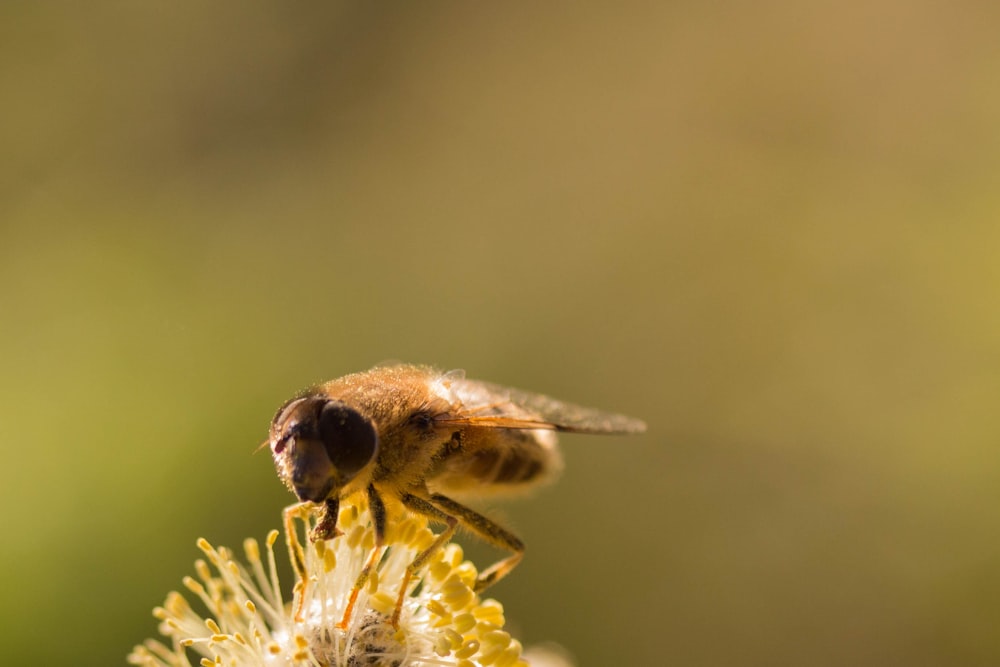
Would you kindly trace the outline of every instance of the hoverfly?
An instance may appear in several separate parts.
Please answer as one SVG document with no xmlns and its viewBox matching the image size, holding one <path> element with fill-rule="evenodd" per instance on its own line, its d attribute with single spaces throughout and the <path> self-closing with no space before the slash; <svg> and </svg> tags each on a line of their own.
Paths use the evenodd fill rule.
<svg viewBox="0 0 1000 667">
<path fill-rule="evenodd" d="M 629 434 L 644 432 L 645 424 L 640 420 L 570 404 L 542 395 L 465 378 L 462 371 L 441 372 L 428 367 L 402 364 L 378 367 L 317 385 L 282 405 L 272 422 L 268 441 L 279 477 L 302 503 L 320 507 L 320 516 L 309 538 L 322 541 L 339 535 L 336 524 L 341 501 L 356 495 L 366 497 L 372 518 L 376 544 L 358 579 L 341 625 L 347 625 L 357 594 L 382 556 L 387 523 L 401 512 L 414 512 L 447 527 L 408 567 L 392 621 L 396 625 L 410 577 L 463 526 L 487 542 L 512 554 L 481 572 L 474 586 L 478 593 L 506 576 L 521 560 L 525 546 L 518 537 L 494 521 L 454 500 L 452 496 L 485 496 L 524 489 L 551 477 L 562 467 L 554 432 Z M 294 505 L 286 511 L 286 530 L 290 522 L 289 513 L 302 505 Z M 301 559 L 292 557 L 301 575 Z"/>
</svg>

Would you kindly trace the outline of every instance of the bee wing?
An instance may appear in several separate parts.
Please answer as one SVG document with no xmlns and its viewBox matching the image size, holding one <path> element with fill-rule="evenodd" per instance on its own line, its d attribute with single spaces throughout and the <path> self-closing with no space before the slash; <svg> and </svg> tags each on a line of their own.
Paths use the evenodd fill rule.
<svg viewBox="0 0 1000 667">
<path fill-rule="evenodd" d="M 442 379 L 458 409 L 436 420 L 443 423 L 507 429 L 542 429 L 569 432 L 600 434 L 631 434 L 644 432 L 647 426 L 643 421 L 623 415 L 601 411 L 568 403 L 543 395 L 481 381 L 467 380 L 458 373 L 448 373 Z"/>
</svg>

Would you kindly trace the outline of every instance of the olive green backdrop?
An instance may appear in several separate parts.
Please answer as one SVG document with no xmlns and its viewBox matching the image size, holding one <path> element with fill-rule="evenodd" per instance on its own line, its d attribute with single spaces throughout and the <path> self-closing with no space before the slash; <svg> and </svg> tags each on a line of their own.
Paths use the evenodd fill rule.
<svg viewBox="0 0 1000 667">
<path fill-rule="evenodd" d="M 391 359 L 428 363 L 647 419 L 651 430 L 640 438 L 563 438 L 567 469 L 560 483 L 523 501 L 486 506 L 525 536 L 529 554 L 517 572 L 494 591 L 525 644 L 554 639 L 573 652 L 579 665 L 984 665 L 1000 663 L 1000 69 L 999 10 L 985 2 L 759 3 L 72 3 L 6 3 L 0 11 L 0 441 L 4 546 L 0 552 L 0 630 L 5 664 L 121 664 L 133 644 L 156 632 L 150 610 L 192 570 L 197 536 L 233 546 L 278 526 L 280 509 L 291 500 L 258 446 L 277 405 L 303 386 Z M 482 566 L 497 553 L 469 549 Z"/>
</svg>

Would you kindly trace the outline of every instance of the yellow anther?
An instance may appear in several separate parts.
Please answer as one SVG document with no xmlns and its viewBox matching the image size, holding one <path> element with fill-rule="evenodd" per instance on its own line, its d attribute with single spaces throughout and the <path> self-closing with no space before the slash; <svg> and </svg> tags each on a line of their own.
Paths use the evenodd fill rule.
<svg viewBox="0 0 1000 667">
<path fill-rule="evenodd" d="M 500 657 L 504 649 L 503 647 L 496 647 L 488 648 L 484 647 L 480 654 L 478 661 L 481 665 L 488 666 L 494 664 Z"/>
<path fill-rule="evenodd" d="M 458 610 L 466 608 L 474 599 L 474 593 L 457 575 L 453 574 L 444 582 L 441 588 L 443 600 L 450 607 L 454 610 Z"/>
<path fill-rule="evenodd" d="M 445 607 L 437 600 L 430 600 L 426 605 L 427 610 L 434 614 L 438 616 L 445 616 L 450 614 Z"/>
<path fill-rule="evenodd" d="M 205 620 L 205 624 L 208 629 L 212 632 L 217 634 L 221 633 L 221 629 L 217 623 L 214 619 L 209 618 Z"/>
<path fill-rule="evenodd" d="M 212 578 L 211 570 L 209 568 L 207 564 L 204 560 L 199 559 L 195 562 L 195 566 L 196 572 L 201 580 L 206 582 L 211 580 Z"/>
<path fill-rule="evenodd" d="M 205 593 L 205 589 L 203 585 L 189 576 L 185 576 L 182 580 L 183 585 L 194 593 L 201 595 Z"/>
<path fill-rule="evenodd" d="M 434 645 L 434 650 L 437 655 L 441 657 L 447 657 L 451 652 L 451 645 L 447 638 L 443 635 L 439 635 L 435 640 Z"/>
<path fill-rule="evenodd" d="M 443 631 L 442 636 L 446 637 L 449 643 L 451 649 L 456 649 L 461 647 L 463 643 L 463 636 L 452 628 L 447 628 Z"/>
<path fill-rule="evenodd" d="M 470 658 L 479 651 L 480 643 L 475 640 L 470 640 L 464 644 L 461 648 L 455 651 L 455 656 L 460 659 Z"/>
<path fill-rule="evenodd" d="M 394 596 L 384 591 L 380 591 L 369 598 L 369 605 L 377 611 L 388 616 L 394 612 L 396 600 Z"/>
<path fill-rule="evenodd" d="M 281 649 L 280 645 L 275 642 L 270 642 L 267 646 L 267 651 L 273 655 L 277 655 L 281 653 Z"/>
<path fill-rule="evenodd" d="M 497 601 L 493 599 L 488 599 L 481 602 L 479 606 L 473 610 L 473 613 L 478 620 L 490 623 L 501 628 L 505 623 L 504 613 L 502 605 Z"/>
<path fill-rule="evenodd" d="M 450 575 L 452 571 L 452 567 L 450 563 L 443 561 L 437 561 L 430 565 L 429 570 L 431 577 L 438 581 L 442 581 Z"/>
<path fill-rule="evenodd" d="M 512 667 L 518 660 L 520 652 L 509 647 L 500 654 L 495 663 L 496 667 Z"/>
<path fill-rule="evenodd" d="M 501 650 L 506 648 L 510 645 L 511 639 L 510 635 L 506 632 L 502 630 L 493 630 L 480 636 L 485 651 L 491 651 L 498 647 Z"/>
<path fill-rule="evenodd" d="M 329 549 L 324 552 L 323 559 L 324 572 L 328 573 L 334 570 L 337 564 L 335 551 Z"/>
<path fill-rule="evenodd" d="M 248 537 L 244 542 L 244 552 L 249 562 L 252 564 L 260 562 L 260 551 L 258 542 L 254 539 Z"/>
<path fill-rule="evenodd" d="M 346 537 L 346 541 L 349 548 L 353 550 L 359 547 L 365 535 L 365 529 L 361 526 L 355 526 Z"/>
<path fill-rule="evenodd" d="M 256 614 L 256 607 L 254 603 L 250 600 L 245 601 L 245 608 L 252 614 Z"/>
<path fill-rule="evenodd" d="M 268 534 L 266 538 L 266 544 L 269 549 L 273 547 L 277 540 L 279 536 L 279 531 L 275 530 L 271 530 Z"/>
<path fill-rule="evenodd" d="M 464 554 L 461 546 L 455 543 L 451 543 L 446 547 L 444 556 L 446 561 L 453 567 L 456 567 L 462 563 L 464 559 Z"/>
<path fill-rule="evenodd" d="M 434 534 L 427 530 L 425 530 L 415 535 L 410 543 L 409 543 L 412 548 L 418 551 L 422 551 L 428 548 L 433 542 L 436 539 Z"/>
<path fill-rule="evenodd" d="M 474 628 L 476 624 L 476 619 L 471 613 L 465 612 L 454 617 L 452 624 L 456 631 L 465 634 Z"/>
</svg>

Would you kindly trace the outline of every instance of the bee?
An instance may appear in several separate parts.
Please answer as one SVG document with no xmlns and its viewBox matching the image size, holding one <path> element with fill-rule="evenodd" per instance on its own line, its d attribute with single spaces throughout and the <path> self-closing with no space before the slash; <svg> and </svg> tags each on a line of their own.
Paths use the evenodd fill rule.
<svg viewBox="0 0 1000 667">
<path fill-rule="evenodd" d="M 328 540 L 340 534 L 336 525 L 341 501 L 357 496 L 367 498 L 376 543 L 355 585 L 341 625 L 347 626 L 358 593 L 383 555 L 387 523 L 409 511 L 444 525 L 446 529 L 408 566 L 391 623 L 396 625 L 410 578 L 451 539 L 459 525 L 510 555 L 481 572 L 473 589 L 478 593 L 505 577 L 522 560 L 525 544 L 506 528 L 453 498 L 494 496 L 529 488 L 553 477 L 562 467 L 554 432 L 629 434 L 644 432 L 645 424 L 637 419 L 570 404 L 542 395 L 465 378 L 462 371 L 442 372 L 429 367 L 401 364 L 380 367 L 336 379 L 312 388 L 283 404 L 272 421 L 268 442 L 279 477 L 301 502 L 285 510 L 286 534 L 291 535 L 291 516 L 300 507 L 319 507 L 319 516 L 309 539 Z M 289 545 L 296 568 L 303 574 L 302 556 Z"/>
</svg>

